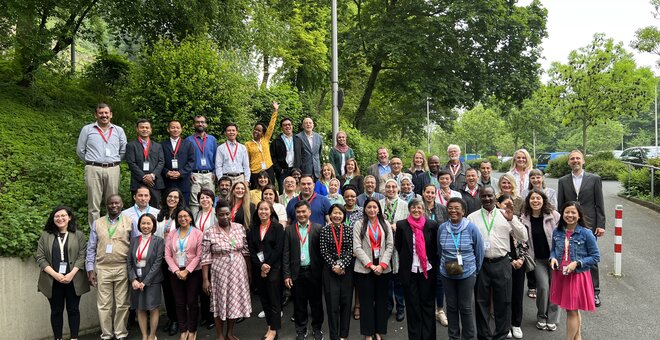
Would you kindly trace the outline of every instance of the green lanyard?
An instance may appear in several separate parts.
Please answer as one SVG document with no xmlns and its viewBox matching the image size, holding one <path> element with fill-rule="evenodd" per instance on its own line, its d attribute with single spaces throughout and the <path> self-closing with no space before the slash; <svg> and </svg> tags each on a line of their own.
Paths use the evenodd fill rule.
<svg viewBox="0 0 660 340">
<path fill-rule="evenodd" d="M 389 222 L 392 223 L 393 221 L 394 215 L 397 209 L 398 205 L 398 199 L 395 199 L 395 203 L 392 209 L 389 209 L 389 207 L 386 207 L 386 214 Z"/>
<path fill-rule="evenodd" d="M 491 231 L 493 227 L 494 219 L 495 221 L 496 213 L 497 209 L 494 209 L 493 214 L 493 216 L 489 224 L 485 217 L 484 213 L 484 209 L 481 209 L 481 215 L 488 233 L 488 236 L 490 236 Z"/>
<path fill-rule="evenodd" d="M 110 239 L 112 239 L 114 234 L 115 234 L 117 228 L 121 219 L 121 215 L 119 215 L 116 225 L 115 224 L 114 228 L 110 228 L 110 223 L 109 216 L 106 216 L 107 224 L 107 231 L 109 235 Z"/>
</svg>

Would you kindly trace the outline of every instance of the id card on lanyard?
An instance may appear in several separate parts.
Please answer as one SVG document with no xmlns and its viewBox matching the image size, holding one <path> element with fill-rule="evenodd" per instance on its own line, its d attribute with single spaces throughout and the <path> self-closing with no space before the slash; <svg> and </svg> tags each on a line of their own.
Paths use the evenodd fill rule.
<svg viewBox="0 0 660 340">
<path fill-rule="evenodd" d="M 64 248 L 66 244 L 68 237 L 69 233 L 67 232 L 62 238 L 58 237 L 56 237 L 58 241 L 60 254 L 60 260 L 61 262 L 59 264 L 58 273 L 62 274 L 66 274 L 67 272 L 67 263 L 65 260 Z"/>
</svg>

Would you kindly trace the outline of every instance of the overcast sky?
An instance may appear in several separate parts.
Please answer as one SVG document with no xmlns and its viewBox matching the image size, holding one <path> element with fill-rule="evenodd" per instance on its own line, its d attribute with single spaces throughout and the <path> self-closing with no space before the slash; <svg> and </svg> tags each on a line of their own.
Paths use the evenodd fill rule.
<svg viewBox="0 0 660 340">
<path fill-rule="evenodd" d="M 660 20 L 656 20 L 651 13 L 653 9 L 648 0 L 541 0 L 548 13 L 547 29 L 548 36 L 543 43 L 543 54 L 544 58 L 541 62 L 543 69 L 547 71 L 552 61 L 566 62 L 569 52 L 584 46 L 590 43 L 594 33 L 605 33 L 607 37 L 611 37 L 617 41 L 622 41 L 627 50 L 634 53 L 638 65 L 649 66 L 656 74 L 660 74 L 660 70 L 654 66 L 660 56 L 635 51 L 630 46 L 636 30 L 649 25 L 660 25 Z M 520 0 L 521 5 L 529 4 L 529 0 Z"/>
</svg>

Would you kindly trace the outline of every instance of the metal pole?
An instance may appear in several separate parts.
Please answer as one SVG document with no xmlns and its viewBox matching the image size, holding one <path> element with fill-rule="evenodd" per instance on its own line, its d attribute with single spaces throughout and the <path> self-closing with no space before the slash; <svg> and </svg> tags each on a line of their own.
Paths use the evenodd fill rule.
<svg viewBox="0 0 660 340">
<path fill-rule="evenodd" d="M 431 148 L 430 143 L 431 136 L 430 135 L 431 131 L 430 118 L 430 99 L 428 96 L 426 101 L 427 121 L 427 152 L 430 157 Z"/>
<path fill-rule="evenodd" d="M 535 129 L 533 129 L 533 159 L 536 159 L 536 140 Z"/>
<path fill-rule="evenodd" d="M 337 36 L 337 0 L 332 0 L 331 6 L 332 6 L 332 44 L 332 119 L 333 141 L 333 145 L 336 145 L 336 136 L 339 129 L 339 120 L 338 97 L 338 59 Z"/>
</svg>

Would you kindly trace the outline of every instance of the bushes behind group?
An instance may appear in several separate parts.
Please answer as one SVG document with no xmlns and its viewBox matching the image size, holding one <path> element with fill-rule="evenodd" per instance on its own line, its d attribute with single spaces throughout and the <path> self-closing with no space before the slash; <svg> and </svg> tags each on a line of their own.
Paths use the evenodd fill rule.
<svg viewBox="0 0 660 340">
<path fill-rule="evenodd" d="M 637 169 L 631 168 L 629 172 L 624 165 L 625 169 L 619 173 L 618 178 L 619 181 L 624 188 L 626 193 L 631 196 L 636 196 L 640 197 L 649 196 L 651 191 L 651 172 L 649 168 L 641 168 Z M 654 187 L 655 185 L 654 192 L 656 197 L 660 196 L 660 170 L 655 170 Z M 653 159 L 649 159 L 648 164 L 660 168 L 660 158 Z"/>
</svg>

